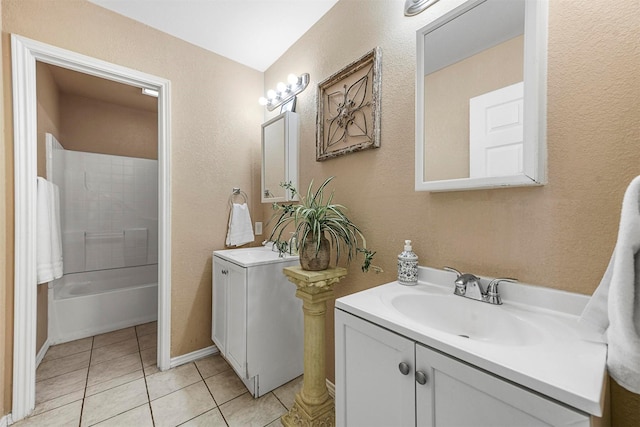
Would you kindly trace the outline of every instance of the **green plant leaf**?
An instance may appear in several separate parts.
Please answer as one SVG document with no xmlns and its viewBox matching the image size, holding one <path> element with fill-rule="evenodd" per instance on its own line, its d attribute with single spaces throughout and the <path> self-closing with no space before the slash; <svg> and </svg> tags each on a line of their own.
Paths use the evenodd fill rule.
<svg viewBox="0 0 640 427">
<path fill-rule="evenodd" d="M 371 262 L 375 253 L 367 249 L 365 237 L 361 231 L 347 216 L 344 211 L 349 210 L 343 205 L 333 203 L 335 191 L 331 191 L 325 201 L 325 190 L 327 186 L 335 177 L 332 176 L 326 179 L 314 193 L 312 180 L 304 196 L 298 193 L 291 183 L 280 183 L 282 187 L 291 192 L 292 198 L 296 196 L 299 200 L 299 204 L 272 204 L 274 214 L 267 224 L 276 219 L 268 240 L 274 241 L 278 249 L 288 247 L 288 240 L 282 239 L 285 231 L 291 227 L 301 249 L 305 246 L 307 239 L 312 239 L 317 253 L 320 247 L 320 236 L 325 235 L 329 240 L 336 253 L 336 265 L 342 255 L 346 254 L 347 264 L 359 253 L 363 253 L 364 259 L 361 271 L 368 271 L 371 267 L 377 272 L 382 271 L 379 267 L 373 266 Z"/>
</svg>

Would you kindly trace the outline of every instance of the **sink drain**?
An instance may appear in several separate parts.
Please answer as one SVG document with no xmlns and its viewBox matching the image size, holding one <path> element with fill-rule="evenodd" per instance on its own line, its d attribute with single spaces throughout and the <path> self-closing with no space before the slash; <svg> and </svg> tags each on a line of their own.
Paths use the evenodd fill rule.
<svg viewBox="0 0 640 427">
<path fill-rule="evenodd" d="M 460 334 L 457 336 L 469 339 L 470 337 L 467 335 Z"/>
</svg>

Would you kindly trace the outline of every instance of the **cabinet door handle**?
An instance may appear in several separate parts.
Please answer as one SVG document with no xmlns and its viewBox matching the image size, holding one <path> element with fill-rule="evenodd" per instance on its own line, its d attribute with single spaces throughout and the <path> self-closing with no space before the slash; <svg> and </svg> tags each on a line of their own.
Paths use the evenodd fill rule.
<svg viewBox="0 0 640 427">
<path fill-rule="evenodd" d="M 400 372 L 404 375 L 408 375 L 410 371 L 411 370 L 409 365 L 407 363 L 403 362 L 401 362 L 398 366 Z"/>
<path fill-rule="evenodd" d="M 428 379 L 427 374 L 421 371 L 416 371 L 415 376 L 416 382 L 417 382 L 422 385 L 424 385 L 426 384 Z"/>
</svg>

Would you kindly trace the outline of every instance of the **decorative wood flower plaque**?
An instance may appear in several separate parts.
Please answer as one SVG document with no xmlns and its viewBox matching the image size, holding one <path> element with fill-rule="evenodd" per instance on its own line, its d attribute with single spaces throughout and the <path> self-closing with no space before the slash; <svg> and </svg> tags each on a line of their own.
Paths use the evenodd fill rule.
<svg viewBox="0 0 640 427">
<path fill-rule="evenodd" d="M 318 97 L 316 143 L 317 152 L 315 160 L 320 161 L 353 152 L 380 146 L 380 127 L 381 49 L 377 47 L 370 52 L 318 84 Z"/>
</svg>

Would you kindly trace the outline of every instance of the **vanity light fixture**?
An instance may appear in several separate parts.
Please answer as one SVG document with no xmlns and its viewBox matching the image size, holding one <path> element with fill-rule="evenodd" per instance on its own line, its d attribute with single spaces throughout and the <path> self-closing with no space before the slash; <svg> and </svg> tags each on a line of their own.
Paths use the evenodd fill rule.
<svg viewBox="0 0 640 427">
<path fill-rule="evenodd" d="M 438 1 L 439 0 L 405 0 L 405 6 L 404 4 L 405 12 L 404 12 L 405 16 L 414 16 L 420 13 Z"/>
<path fill-rule="evenodd" d="M 288 83 L 279 82 L 276 86 L 275 90 L 271 89 L 267 91 L 266 97 L 260 97 L 258 101 L 260 105 L 266 106 L 268 111 L 272 111 L 276 108 L 292 99 L 298 94 L 305 90 L 308 85 L 310 77 L 308 73 L 305 73 L 297 77 L 295 74 L 289 74 L 287 81 Z"/>
</svg>

